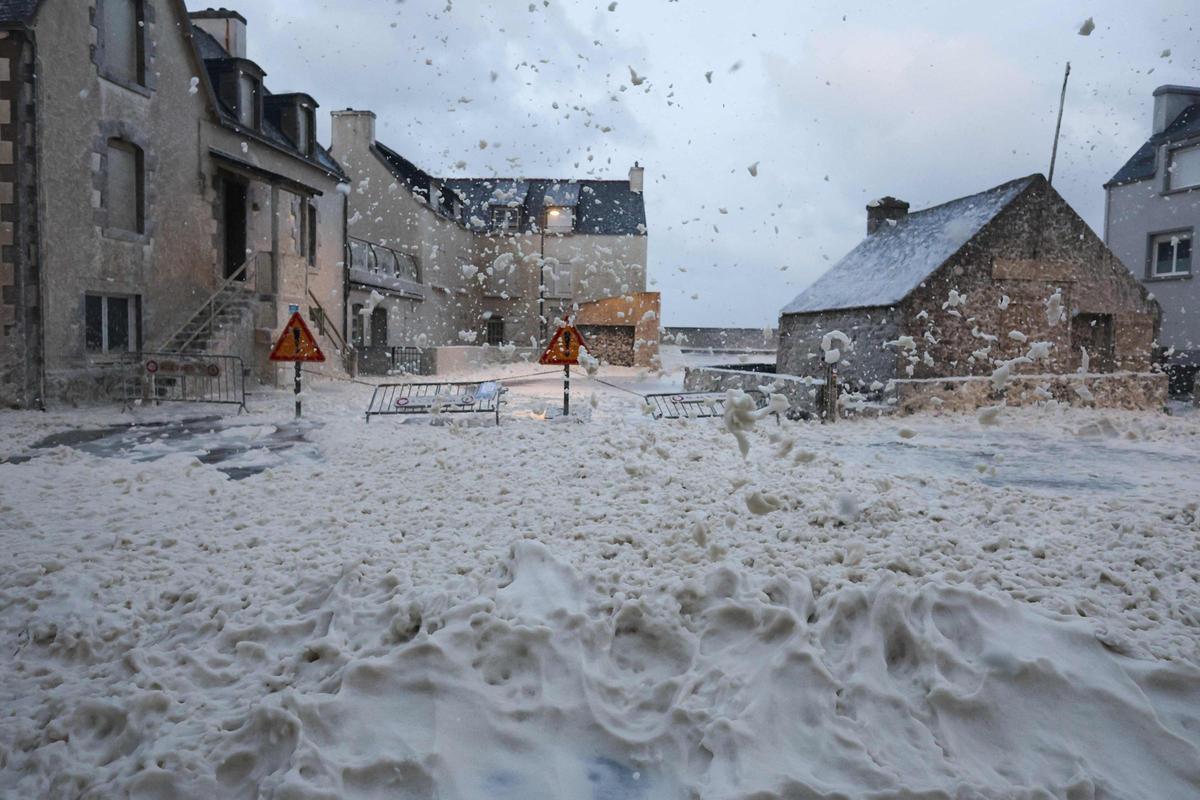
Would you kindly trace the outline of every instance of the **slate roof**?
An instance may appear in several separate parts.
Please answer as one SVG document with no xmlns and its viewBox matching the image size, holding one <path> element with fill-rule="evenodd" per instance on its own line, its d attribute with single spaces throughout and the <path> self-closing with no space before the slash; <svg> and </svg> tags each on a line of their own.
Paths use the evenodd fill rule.
<svg viewBox="0 0 1200 800">
<path fill-rule="evenodd" d="M 1105 184 L 1105 188 L 1117 185 L 1153 178 L 1156 173 L 1156 151 L 1162 145 L 1200 137 L 1200 103 L 1186 107 L 1174 121 L 1161 132 L 1152 136 L 1114 176 L 1109 182 Z"/>
<path fill-rule="evenodd" d="M 428 200 L 430 187 L 433 177 L 419 168 L 415 164 L 380 142 L 375 142 L 375 150 L 395 176 L 413 193 Z"/>
<path fill-rule="evenodd" d="M 29 21 L 39 4 L 40 0 L 0 0 L 0 24 L 23 23 Z"/>
<path fill-rule="evenodd" d="M 501 196 L 517 184 L 528 185 L 522 205 L 525 232 L 535 232 L 547 205 L 576 205 L 574 232 L 597 235 L 643 235 L 647 234 L 644 194 L 630 190 L 628 180 L 519 179 L 490 178 L 486 179 L 450 179 L 444 183 L 457 191 L 466 206 L 464 224 L 473 230 L 485 232 L 490 224 L 490 206 L 499 192 Z"/>
<path fill-rule="evenodd" d="M 901 301 L 972 239 L 1005 208 L 1041 176 L 1035 175 L 1011 181 L 983 192 L 911 213 L 893 225 L 886 223 L 866 238 L 782 310 L 782 315 L 859 308 L 892 306 Z"/>
<path fill-rule="evenodd" d="M 440 181 L 441 185 L 455 194 L 463 204 L 463 214 L 454 220 L 475 233 L 485 233 L 491 230 L 491 209 L 498 206 L 516 206 L 522 208 L 523 230 L 527 233 L 535 232 L 547 205 L 576 205 L 574 232 L 598 235 L 647 235 L 644 194 L 630 191 L 628 180 L 591 180 L 500 178 L 479 179 L 448 179 Z M 377 140 L 375 150 L 395 176 L 415 194 L 428 199 L 430 182 L 439 180 Z M 446 209 L 440 207 L 437 212 L 450 218 Z"/>
<path fill-rule="evenodd" d="M 340 165 L 321 144 L 316 143 L 312 159 L 301 152 L 286 134 L 264 116 L 259 133 L 267 140 L 290 151 L 299 158 L 314 161 L 325 170 L 342 179 L 346 177 Z M 226 59 L 231 56 L 215 38 L 198 26 L 192 25 L 193 40 L 202 59 L 206 62 Z M 239 125 L 235 112 L 217 98 L 218 109 L 226 122 L 235 125 Z M 264 86 L 262 88 L 264 100 L 273 94 Z"/>
</svg>

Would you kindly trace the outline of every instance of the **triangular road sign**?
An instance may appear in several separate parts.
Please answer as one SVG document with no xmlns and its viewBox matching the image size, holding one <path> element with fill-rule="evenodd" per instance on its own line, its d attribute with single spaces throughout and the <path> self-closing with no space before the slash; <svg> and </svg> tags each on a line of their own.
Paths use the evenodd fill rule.
<svg viewBox="0 0 1200 800">
<path fill-rule="evenodd" d="M 586 348 L 586 344 L 578 329 L 571 325 L 567 325 L 558 329 L 551 339 L 546 349 L 538 360 L 541 365 L 578 365 L 581 346 Z"/>
<path fill-rule="evenodd" d="M 276 343 L 269 357 L 273 361 L 304 362 L 322 362 L 326 360 L 315 339 L 299 312 L 295 312 L 288 321 L 282 333 Z"/>
</svg>

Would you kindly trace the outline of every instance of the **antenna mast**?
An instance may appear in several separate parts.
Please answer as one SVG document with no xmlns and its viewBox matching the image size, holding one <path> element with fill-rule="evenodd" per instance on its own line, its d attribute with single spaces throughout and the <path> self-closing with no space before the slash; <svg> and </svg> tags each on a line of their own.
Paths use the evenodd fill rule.
<svg viewBox="0 0 1200 800">
<path fill-rule="evenodd" d="M 1054 174 L 1062 120 L 1065 103 L 1065 98 L 1070 72 L 1070 63 L 1067 61 L 1060 99 L 1060 105 L 1055 132 L 1051 159 L 1048 177 L 1048 183 L 1052 185 Z"/>
</svg>

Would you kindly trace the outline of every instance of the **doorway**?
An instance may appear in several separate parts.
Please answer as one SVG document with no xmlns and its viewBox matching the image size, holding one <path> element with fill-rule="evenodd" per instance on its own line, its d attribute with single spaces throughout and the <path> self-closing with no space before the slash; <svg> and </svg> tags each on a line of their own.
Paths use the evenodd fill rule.
<svg viewBox="0 0 1200 800">
<path fill-rule="evenodd" d="M 247 213 L 248 183 L 232 175 L 224 174 L 221 179 L 224 278 L 229 279 L 245 264 L 247 256 Z M 239 280 L 245 280 L 244 270 L 239 276 Z"/>
<path fill-rule="evenodd" d="M 1072 319 L 1071 344 L 1074 358 L 1082 359 L 1082 351 L 1086 350 L 1089 362 L 1088 373 L 1105 373 L 1112 372 L 1114 368 L 1114 333 L 1113 318 L 1111 314 L 1101 314 L 1079 313 Z"/>
<path fill-rule="evenodd" d="M 388 313 L 386 308 L 378 307 L 371 312 L 370 333 L 370 342 L 372 347 L 386 347 L 388 344 Z"/>
</svg>

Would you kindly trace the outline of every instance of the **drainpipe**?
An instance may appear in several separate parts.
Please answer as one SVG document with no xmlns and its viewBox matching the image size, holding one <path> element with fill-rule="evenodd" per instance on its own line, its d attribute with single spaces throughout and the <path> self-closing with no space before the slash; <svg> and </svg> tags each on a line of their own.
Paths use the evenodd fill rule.
<svg viewBox="0 0 1200 800">
<path fill-rule="evenodd" d="M 47 358 L 46 335 L 47 284 L 42 258 L 42 235 L 45 211 L 43 192 L 37 191 L 37 200 L 34 212 L 34 234 L 31 249 L 38 265 L 38 377 L 38 408 L 44 413 L 47 409 Z M 33 184 L 37 190 L 41 169 L 42 149 L 39 145 L 41 133 L 37 118 L 39 111 L 42 107 L 41 84 L 37 77 L 40 73 L 35 32 L 27 27 L 23 29 L 29 51 L 29 62 L 35 67 L 32 75 L 34 104 L 31 123 L 33 134 L 34 169 Z M 18 108 L 17 145 L 21 144 L 20 125 L 26 113 L 20 102 L 13 102 Z M 18 172 L 16 184 L 19 192 L 21 181 Z M 19 229 L 15 235 L 21 236 Z M 28 338 L 25 345 L 28 349 Z"/>
<path fill-rule="evenodd" d="M 354 353 L 353 343 L 350 341 L 348 311 L 350 302 L 349 291 L 350 246 L 348 228 L 348 215 L 349 197 L 348 193 L 343 195 L 343 215 L 342 219 L 343 245 L 342 280 L 343 285 L 342 314 L 342 339 L 347 349 L 345 360 L 351 360 L 355 363 L 352 376 L 357 373 L 357 357 Z"/>
</svg>

